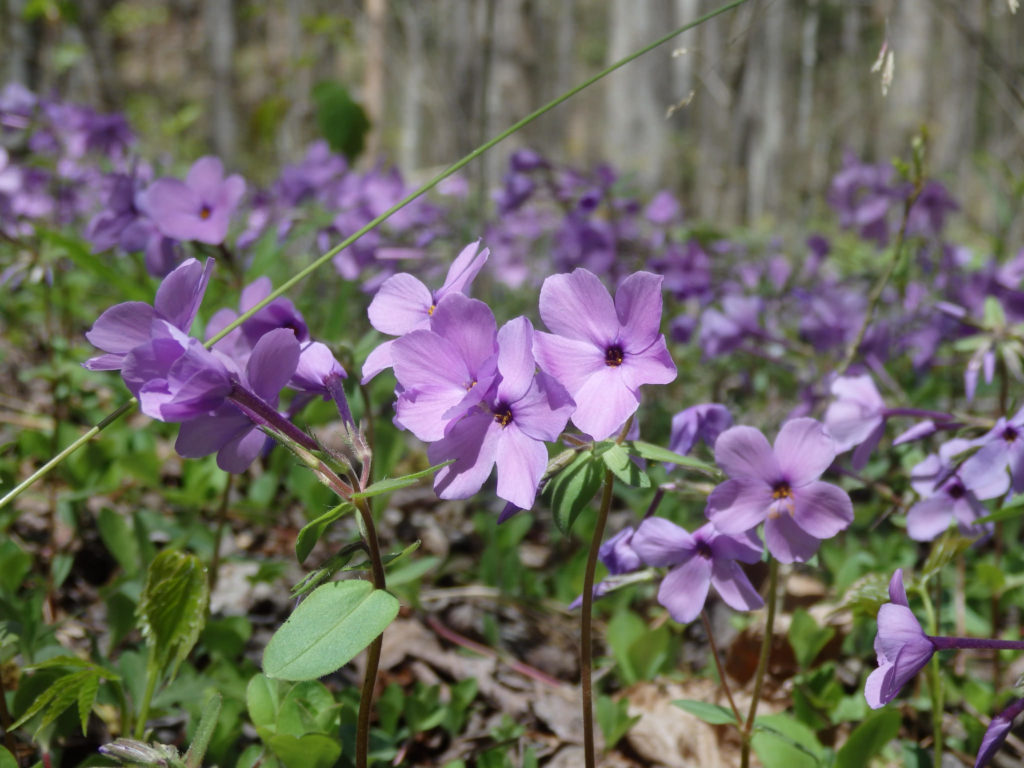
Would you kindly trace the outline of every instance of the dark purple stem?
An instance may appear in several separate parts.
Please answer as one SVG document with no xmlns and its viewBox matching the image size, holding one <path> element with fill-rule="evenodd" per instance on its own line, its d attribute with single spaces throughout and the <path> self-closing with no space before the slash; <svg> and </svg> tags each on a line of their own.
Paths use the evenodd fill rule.
<svg viewBox="0 0 1024 768">
<path fill-rule="evenodd" d="M 236 382 L 228 396 L 228 400 L 232 402 L 255 423 L 261 426 L 265 426 L 309 450 L 316 451 L 319 447 L 315 440 L 296 426 L 265 401 Z"/>
<path fill-rule="evenodd" d="M 983 638 L 949 637 L 929 637 L 937 650 L 952 650 L 956 649 L 973 650 L 1024 650 L 1024 641 L 1019 641 Z"/>
</svg>

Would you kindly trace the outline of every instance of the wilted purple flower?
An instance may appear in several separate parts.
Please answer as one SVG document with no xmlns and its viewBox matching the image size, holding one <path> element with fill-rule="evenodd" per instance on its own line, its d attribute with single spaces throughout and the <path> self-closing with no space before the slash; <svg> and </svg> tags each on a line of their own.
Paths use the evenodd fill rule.
<svg viewBox="0 0 1024 768">
<path fill-rule="evenodd" d="M 784 423 L 772 447 L 759 430 L 745 426 L 734 427 L 721 434 L 715 444 L 715 461 L 731 478 L 715 488 L 708 499 L 706 514 L 720 532 L 737 535 L 765 521 L 765 538 L 769 552 L 782 563 L 807 561 L 817 550 L 821 540 L 831 538 L 853 521 L 852 501 L 841 488 L 817 479 L 831 464 L 836 454 L 836 444 L 818 421 L 808 418 L 798 418 Z"/>
<path fill-rule="evenodd" d="M 229 400 L 210 413 L 198 416 L 182 423 L 175 445 L 176 451 L 183 457 L 196 459 L 217 452 L 217 464 L 222 470 L 233 473 L 242 473 L 261 452 L 266 440 L 254 422 Z M 232 372 L 233 393 L 242 390 L 272 408 L 276 408 L 280 392 L 294 374 L 300 355 L 300 346 L 293 332 L 287 329 L 277 329 L 266 334 L 258 341 L 247 361 L 244 370 Z"/>
<path fill-rule="evenodd" d="M 976 453 L 967 459 L 961 467 L 960 473 L 967 485 L 974 487 L 982 483 L 984 478 L 988 478 L 994 467 L 1009 471 L 1013 492 L 1018 493 L 1024 492 L 1024 409 L 1008 420 L 1002 416 L 991 431 L 973 443 L 982 446 Z"/>
<path fill-rule="evenodd" d="M 196 161 L 183 181 L 171 178 L 158 179 L 142 194 L 143 207 L 165 236 L 182 241 L 196 241 L 213 245 L 221 244 L 226 237 L 231 217 L 245 191 L 245 181 L 237 174 L 224 178 L 223 165 L 218 157 L 206 156 Z"/>
<path fill-rule="evenodd" d="M 713 448 L 718 436 L 732 425 L 733 420 L 730 412 L 724 405 L 713 403 L 705 403 L 688 407 L 672 417 L 669 449 L 680 454 L 688 454 L 699 439 L 703 440 L 707 446 Z"/>
<path fill-rule="evenodd" d="M 86 336 L 90 343 L 107 353 L 88 360 L 82 365 L 90 370 L 120 370 L 126 354 L 136 347 L 149 342 L 154 320 L 163 320 L 187 335 L 207 287 L 214 260 L 208 258 L 204 265 L 193 259 L 189 259 L 168 275 L 158 288 L 153 306 L 142 302 L 126 302 L 112 306 L 102 313 Z"/>
<path fill-rule="evenodd" d="M 836 442 L 837 451 L 841 453 L 857 447 L 851 462 L 855 469 L 863 468 L 884 433 L 886 412 L 884 403 L 870 375 L 864 374 L 859 376 L 839 377 L 832 383 L 831 392 L 836 399 L 828 406 L 824 418 L 825 427 Z"/>
<path fill-rule="evenodd" d="M 442 439 L 449 425 L 485 399 L 497 374 L 498 348 L 496 322 L 488 305 L 458 293 L 448 295 L 437 307 L 433 314 L 429 330 L 415 330 L 394 341 L 391 352 L 395 375 L 401 390 L 396 405 L 396 423 L 427 443 Z"/>
<path fill-rule="evenodd" d="M 467 498 L 477 492 L 489 476 L 493 467 L 497 467 L 497 496 L 523 509 L 532 507 L 539 482 L 547 466 L 548 454 L 545 442 L 556 441 L 573 409 L 573 402 L 565 388 L 549 375 L 537 371 L 532 352 L 534 332 L 531 322 L 523 316 L 507 322 L 497 333 L 498 352 L 497 369 L 499 375 L 478 405 L 448 427 L 440 440 L 431 444 L 428 450 L 429 461 L 435 464 L 454 458 L 455 462 L 441 469 L 435 477 L 435 489 L 441 498 Z M 399 348 L 410 335 L 396 343 L 395 373 L 404 368 L 403 352 Z M 445 364 L 435 359 L 429 362 L 436 366 Z"/>
<path fill-rule="evenodd" d="M 753 531 L 730 535 L 722 534 L 709 522 L 691 534 L 679 526 L 663 518 L 652 517 L 643 521 L 632 540 L 631 547 L 646 565 L 671 568 L 659 587 L 658 600 L 676 621 L 686 623 L 696 618 L 703 608 L 711 584 L 728 605 L 737 610 L 752 610 L 762 607 L 764 603 L 737 561 L 752 563 L 759 561 L 763 550 L 762 544 Z"/>
<path fill-rule="evenodd" d="M 868 676 L 865 687 L 865 697 L 870 708 L 877 709 L 892 701 L 903 686 L 910 680 L 928 663 L 936 649 L 931 639 L 925 635 L 918 621 L 910 609 L 903 583 L 902 569 L 897 569 L 889 584 L 890 602 L 881 606 L 877 617 L 878 629 L 874 645 L 879 667 Z"/>
<path fill-rule="evenodd" d="M 1024 711 L 1024 699 L 1016 699 L 995 717 L 991 721 L 984 735 L 979 749 L 974 768 L 983 768 L 1001 747 L 1009 733 L 1012 727 L 1014 719 Z"/>
<path fill-rule="evenodd" d="M 947 529 L 951 521 L 956 520 L 962 533 L 967 536 L 981 536 L 991 529 L 991 524 L 982 526 L 975 522 L 987 512 L 979 501 L 1003 495 L 1010 486 L 1005 464 L 973 464 L 970 473 L 965 474 L 962 467 L 957 471 L 953 458 L 971 447 L 970 441 L 955 438 L 942 445 L 938 454 L 931 454 L 911 470 L 911 485 L 921 498 L 907 511 L 907 532 L 911 538 L 921 541 L 931 540 Z"/>
<path fill-rule="evenodd" d="M 452 263 L 441 288 L 432 292 L 418 279 L 409 273 L 399 273 L 392 276 L 383 283 L 368 308 L 370 323 L 376 330 L 389 335 L 400 336 L 415 330 L 429 328 L 433 312 L 444 297 L 453 293 L 465 293 L 488 259 L 489 248 L 480 249 L 480 240 L 466 246 Z M 368 356 L 363 367 L 363 384 L 379 373 L 392 365 L 391 350 L 394 339 L 379 344 Z"/>
<path fill-rule="evenodd" d="M 608 439 L 639 407 L 639 387 L 644 384 L 665 384 L 675 379 L 677 372 L 659 328 L 662 310 L 661 277 L 645 272 L 637 272 L 627 278 L 617 290 L 614 304 L 609 293 L 594 274 L 584 269 L 578 269 L 570 274 L 553 275 L 545 280 L 540 293 L 540 315 L 552 333 L 536 332 L 533 351 L 540 367 L 562 383 L 577 403 L 571 419 L 577 427 L 597 440 Z"/>
</svg>

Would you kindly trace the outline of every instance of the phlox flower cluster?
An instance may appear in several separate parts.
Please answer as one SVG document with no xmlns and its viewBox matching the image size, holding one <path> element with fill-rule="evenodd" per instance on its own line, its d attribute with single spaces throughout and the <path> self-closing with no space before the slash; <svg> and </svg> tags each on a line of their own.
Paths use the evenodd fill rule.
<svg viewBox="0 0 1024 768">
<path fill-rule="evenodd" d="M 214 266 L 211 258 L 204 265 L 190 258 L 169 273 L 158 288 L 153 305 L 134 301 L 116 305 L 103 312 L 85 336 L 104 353 L 85 361 L 84 367 L 94 370 L 120 370 L 122 378 L 146 415 L 161 421 L 181 423 L 175 448 L 184 457 L 199 457 L 216 453 L 218 466 L 228 472 L 243 473 L 267 444 L 258 427 L 279 418 L 276 410 L 281 391 L 287 386 L 305 393 L 336 397 L 340 391 L 333 385 L 347 374 L 323 344 L 310 340 L 306 323 L 290 301 L 277 298 L 210 347 L 189 335 Z M 270 293 L 270 282 L 263 277 L 242 291 L 241 311 L 245 312 Z M 214 314 L 207 328 L 208 340 L 238 316 L 226 309 Z"/>
</svg>

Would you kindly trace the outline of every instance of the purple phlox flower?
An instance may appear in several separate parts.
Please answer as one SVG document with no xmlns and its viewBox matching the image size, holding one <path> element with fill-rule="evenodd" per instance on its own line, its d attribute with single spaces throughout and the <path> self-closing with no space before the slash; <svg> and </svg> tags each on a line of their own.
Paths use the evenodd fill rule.
<svg viewBox="0 0 1024 768">
<path fill-rule="evenodd" d="M 436 306 L 429 329 L 415 330 L 398 338 L 390 348 L 395 376 L 401 390 L 396 403 L 396 424 L 408 430 L 425 442 L 433 442 L 445 436 L 448 426 L 483 400 L 497 375 L 498 344 L 496 323 L 489 307 L 481 301 L 469 298 L 459 293 L 452 293 Z"/>
<path fill-rule="evenodd" d="M 86 336 L 89 341 L 107 354 L 91 358 L 83 363 L 83 367 L 92 370 L 119 370 L 126 354 L 136 347 L 149 342 L 154 321 L 163 320 L 186 335 L 196 315 L 206 289 L 213 266 L 213 259 L 207 259 L 204 265 L 194 259 L 189 259 L 168 275 L 158 288 L 153 305 L 142 302 L 126 302 L 112 306 L 102 313 Z"/>
<path fill-rule="evenodd" d="M 1014 719 L 1024 711 L 1024 699 L 1016 699 L 995 717 L 991 721 L 983 737 L 977 756 L 974 768 L 983 768 L 1001 747 L 1009 733 L 1012 727 Z"/>
<path fill-rule="evenodd" d="M 534 331 L 528 318 L 520 317 L 507 322 L 497 333 L 497 377 L 480 401 L 446 429 L 442 438 L 429 446 L 428 455 L 432 465 L 453 458 L 456 462 L 442 468 L 435 477 L 435 489 L 441 498 L 468 498 L 477 492 L 489 476 L 493 467 L 497 467 L 497 496 L 527 510 L 533 505 L 538 485 L 547 466 L 548 452 L 545 443 L 556 441 L 565 426 L 575 405 L 564 387 L 543 371 L 537 372 L 532 350 Z M 403 366 L 397 347 L 412 335 L 404 337 L 396 346 L 396 375 Z M 439 366 L 444 363 L 436 359 L 432 364 Z"/>
<path fill-rule="evenodd" d="M 861 163 L 851 151 L 844 156 L 843 167 L 833 179 L 827 197 L 829 203 L 838 214 L 841 227 L 857 229 L 862 238 L 875 241 L 883 247 L 889 240 L 889 212 L 893 204 L 903 197 L 891 186 L 892 167 L 886 164 L 874 165 Z"/>
<path fill-rule="evenodd" d="M 863 374 L 858 376 L 839 377 L 831 384 L 831 392 L 836 399 L 829 405 L 824 416 L 825 427 L 836 442 L 837 451 L 841 453 L 856 447 L 851 463 L 855 469 L 862 469 L 884 433 L 886 414 L 885 405 L 870 375 Z"/>
<path fill-rule="evenodd" d="M 587 213 L 576 211 L 566 216 L 554 234 L 552 259 L 556 268 L 565 271 L 577 268 L 584 268 L 600 274 L 608 274 L 614 267 L 617 255 L 615 231 L 609 222 L 592 217 Z"/>
<path fill-rule="evenodd" d="M 865 310 L 865 299 L 861 293 L 833 281 L 822 280 L 811 291 L 799 290 L 796 294 L 799 304 L 799 333 L 801 338 L 814 346 L 816 350 L 823 351 L 846 346 L 853 340 Z M 865 339 L 862 348 L 870 343 L 871 339 Z"/>
<path fill-rule="evenodd" d="M 111 174 L 107 181 L 109 191 L 105 201 L 104 209 L 90 221 L 86 231 L 86 236 L 92 243 L 94 252 L 101 252 L 120 244 L 124 232 L 142 215 L 136 204 L 136 195 L 139 190 L 139 182 L 137 177 L 131 174 Z"/>
<path fill-rule="evenodd" d="M 668 190 L 661 190 L 654 195 L 644 211 L 644 217 L 653 224 L 661 226 L 666 226 L 681 218 L 682 208 L 673 194 Z"/>
<path fill-rule="evenodd" d="M 908 442 L 912 442 L 929 436 L 936 433 L 939 427 L 933 419 L 926 419 L 905 430 L 893 439 L 892 444 L 894 447 Z"/>
<path fill-rule="evenodd" d="M 598 558 L 607 569 L 610 577 L 623 575 L 638 570 L 643 564 L 639 556 L 632 547 L 631 543 L 635 530 L 632 526 L 628 526 L 603 542 L 599 548 Z M 614 582 L 606 579 L 594 584 L 593 595 L 595 599 L 603 596 L 609 592 Z M 581 605 L 583 599 L 581 594 L 568 606 L 569 610 L 573 610 Z"/>
<path fill-rule="evenodd" d="M 639 407 L 639 386 L 646 384 L 665 384 L 675 380 L 677 372 L 659 328 L 662 314 L 661 277 L 647 272 L 637 272 L 626 278 L 619 287 L 614 301 L 599 279 L 586 269 L 578 269 L 570 274 L 553 275 L 545 280 L 540 293 L 540 314 L 551 333 L 536 332 L 533 350 L 539 366 L 563 384 L 577 404 L 571 420 L 577 427 L 598 441 L 609 438 Z"/>
<path fill-rule="evenodd" d="M 947 529 L 951 521 L 955 519 L 962 533 L 967 536 L 980 536 L 991 530 L 991 524 L 979 525 L 975 522 L 987 512 L 980 502 L 1004 494 L 1010 485 L 1005 464 L 973 465 L 970 473 L 965 474 L 962 466 L 958 468 L 953 458 L 973 447 L 970 440 L 955 439 L 942 444 L 938 454 L 931 454 L 911 470 L 911 486 L 921 499 L 907 511 L 907 532 L 911 538 L 921 541 L 931 540 Z"/>
<path fill-rule="evenodd" d="M 996 364 L 996 352 L 991 346 L 984 346 L 976 351 L 969 360 L 964 372 L 965 390 L 966 399 L 969 403 L 973 401 L 976 391 L 979 375 L 983 372 L 986 385 L 993 381 Z"/>
<path fill-rule="evenodd" d="M 242 473 L 262 451 L 266 439 L 254 422 L 233 403 L 228 400 L 211 412 L 198 416 L 182 423 L 175 445 L 176 452 L 187 458 L 198 458 L 217 452 L 217 466 L 227 472 Z M 280 392 L 293 376 L 300 357 L 300 345 L 293 332 L 287 329 L 278 329 L 265 334 L 256 344 L 243 369 L 232 373 L 232 391 L 240 389 L 261 400 L 271 408 L 276 408 Z"/>
<path fill-rule="evenodd" d="M 703 440 L 708 447 L 713 448 L 715 442 L 721 433 L 732 426 L 733 420 L 731 414 L 726 406 L 715 403 L 705 403 L 688 407 L 672 417 L 669 449 L 680 454 L 688 454 L 699 439 Z M 675 466 L 669 463 L 668 467 Z"/>
<path fill-rule="evenodd" d="M 709 257 L 698 241 L 693 238 L 685 243 L 670 243 L 659 250 L 658 254 L 650 259 L 649 264 L 652 272 L 664 276 L 664 289 L 676 299 L 682 301 L 692 297 L 703 298 L 707 296 L 711 288 L 712 282 Z"/>
<path fill-rule="evenodd" d="M 723 297 L 721 310 L 709 306 L 702 314 L 699 335 L 699 342 L 706 358 L 712 358 L 730 352 L 740 347 L 748 337 L 758 335 L 761 331 L 759 317 L 762 305 L 760 298 L 731 295 Z"/>
<path fill-rule="evenodd" d="M 272 191 L 288 206 L 296 206 L 313 197 L 320 196 L 332 182 L 344 175 L 348 168 L 345 158 L 332 152 L 325 140 L 317 140 L 309 146 L 302 161 L 297 164 L 284 166 Z"/>
<path fill-rule="evenodd" d="M 232 376 L 223 357 L 205 348 L 199 340 L 188 336 L 166 321 L 154 319 L 149 341 L 132 349 L 124 358 L 122 376 L 129 388 L 138 397 L 140 410 L 152 418 L 167 422 L 187 421 L 207 413 L 221 406 L 232 389 Z"/>
<path fill-rule="evenodd" d="M 676 621 L 686 623 L 695 619 L 703 608 L 711 585 L 727 604 L 737 610 L 753 610 L 763 606 L 763 601 L 737 561 L 751 563 L 759 561 L 764 548 L 753 530 L 731 535 L 723 534 L 709 522 L 692 533 L 663 518 L 652 517 L 644 520 L 632 539 L 631 547 L 647 566 L 671 568 L 659 587 L 658 600 Z"/>
<path fill-rule="evenodd" d="M 232 357 L 242 366 L 260 338 L 274 329 L 283 328 L 291 330 L 299 342 L 306 342 L 310 339 L 307 323 L 290 299 L 279 296 L 214 344 L 214 349 Z M 210 339 L 232 322 L 241 314 L 248 311 L 272 293 L 272 282 L 264 275 L 243 288 L 239 302 L 239 312 L 225 308 L 215 312 L 206 326 L 206 338 Z"/>
<path fill-rule="evenodd" d="M 377 330 L 388 335 L 401 336 L 412 331 L 430 328 L 432 314 L 445 296 L 456 293 L 468 293 L 469 287 L 486 262 L 490 253 L 488 248 L 481 249 L 479 240 L 464 247 L 450 266 L 443 285 L 435 291 L 431 291 L 419 279 L 408 273 L 394 274 L 383 283 L 368 308 L 368 314 L 371 325 Z M 382 343 L 370 353 L 363 365 L 363 384 L 379 373 L 392 365 L 391 350 L 394 339 Z"/>
<path fill-rule="evenodd" d="M 309 342 L 302 345 L 297 367 L 287 386 L 307 393 L 320 394 L 327 400 L 332 396 L 331 384 L 334 380 L 347 378 L 347 373 L 331 352 L 327 345 L 320 342 Z"/>
<path fill-rule="evenodd" d="M 903 582 L 902 569 L 897 569 L 889 584 L 890 602 L 882 605 L 877 616 L 878 630 L 874 645 L 879 667 L 868 676 L 865 686 L 865 698 L 871 708 L 878 709 L 894 699 L 904 684 L 910 680 L 928 663 L 936 649 L 930 638 L 925 635 L 918 621 L 909 607 Z"/>
<path fill-rule="evenodd" d="M 719 530 L 728 534 L 738 534 L 765 522 L 765 538 L 769 552 L 782 563 L 807 561 L 817 550 L 821 540 L 831 538 L 853 521 L 853 507 L 849 496 L 839 487 L 817 479 L 830 466 L 837 452 L 835 443 L 819 421 L 808 418 L 797 418 L 784 423 L 772 447 L 759 430 L 746 426 L 733 427 L 721 434 L 715 444 L 715 460 L 730 478 L 715 488 L 708 499 L 706 514 Z"/>
<path fill-rule="evenodd" d="M 1010 419 L 1000 417 L 993 429 L 972 443 L 980 447 L 978 451 L 964 461 L 959 471 L 966 485 L 973 488 L 986 487 L 990 493 L 1001 487 L 998 476 L 1002 472 L 1008 471 L 1014 493 L 1021 493 L 1024 489 L 1024 408 Z M 997 477 L 990 477 L 994 472 Z M 1002 494 L 994 493 L 993 497 Z"/>
<path fill-rule="evenodd" d="M 245 191 L 245 181 L 237 174 L 224 178 L 223 165 L 218 157 L 206 156 L 196 161 L 183 181 L 171 178 L 158 179 L 142 194 L 143 207 L 162 233 L 167 237 L 183 241 L 195 241 L 215 245 L 223 243 L 227 233 L 231 217 Z"/>
</svg>

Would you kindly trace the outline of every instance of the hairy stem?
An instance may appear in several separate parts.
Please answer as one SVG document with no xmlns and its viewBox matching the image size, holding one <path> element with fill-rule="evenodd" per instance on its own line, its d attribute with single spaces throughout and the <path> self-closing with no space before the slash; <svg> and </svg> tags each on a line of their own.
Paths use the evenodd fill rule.
<svg viewBox="0 0 1024 768">
<path fill-rule="evenodd" d="M 156 688 L 160 672 L 155 660 L 151 657 L 147 666 L 147 672 L 146 685 L 141 704 L 139 715 L 135 725 L 134 734 L 134 738 L 141 741 L 144 737 L 146 724 L 148 719 L 151 702 Z"/>
<path fill-rule="evenodd" d="M 383 632 L 367 648 L 366 664 L 360 699 L 356 737 L 356 768 L 367 768 L 371 709 L 382 647 Z M 370 558 L 372 579 L 375 588 L 383 590 L 386 586 L 384 567 L 371 509 L 367 499 L 354 499 L 360 518 L 361 528 Z"/>
<path fill-rule="evenodd" d="M 582 596 L 581 617 L 581 689 L 583 724 L 583 734 L 586 768 L 594 768 L 596 761 L 594 738 L 592 676 L 592 659 L 593 653 L 592 620 L 593 592 L 598 551 L 602 542 L 611 502 L 614 483 L 614 475 L 610 470 L 606 470 L 600 508 L 592 536 L 585 570 Z"/>
<path fill-rule="evenodd" d="M 752 732 L 762 691 L 773 639 L 778 587 L 778 561 L 771 557 L 769 561 L 769 589 L 766 601 L 767 607 L 766 625 L 755 677 L 755 683 L 749 710 L 742 734 L 741 768 L 749 768 Z"/>
</svg>

